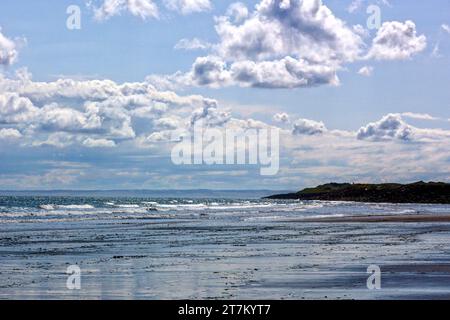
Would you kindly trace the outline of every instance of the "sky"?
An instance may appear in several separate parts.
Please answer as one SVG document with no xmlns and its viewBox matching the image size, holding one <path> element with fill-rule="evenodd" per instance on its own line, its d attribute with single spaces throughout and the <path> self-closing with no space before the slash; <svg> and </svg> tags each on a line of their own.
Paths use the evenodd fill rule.
<svg viewBox="0 0 450 320">
<path fill-rule="evenodd" d="M 169 0 L 39 0 L 4 0 L 0 5 L 0 190 L 89 189 L 259 189 L 293 190 L 326 182 L 380 182 L 449 181 L 450 175 L 450 2 L 446 0 L 421 1 L 371 0 L 257 0 L 253 1 Z M 196 121 L 202 121 L 208 128 L 249 130 L 280 129 L 280 163 L 277 175 L 261 176 L 259 165 L 176 165 L 171 158 L 175 135 L 192 131 Z"/>
</svg>

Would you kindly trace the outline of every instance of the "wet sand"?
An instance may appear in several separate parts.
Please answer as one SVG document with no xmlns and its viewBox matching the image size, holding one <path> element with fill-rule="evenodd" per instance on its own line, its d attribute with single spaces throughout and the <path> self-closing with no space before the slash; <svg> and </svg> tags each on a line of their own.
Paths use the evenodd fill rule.
<svg viewBox="0 0 450 320">
<path fill-rule="evenodd" d="M 313 222 L 291 223 L 216 223 L 208 225 L 201 221 L 155 222 L 145 221 L 110 225 L 89 221 L 90 229 L 85 225 L 66 224 L 65 228 L 23 225 L 2 234 L 0 250 L 0 299 L 301 299 L 450 299 L 450 260 L 449 251 L 450 223 L 348 223 L 344 222 L 320 223 Z M 382 273 L 382 290 L 369 290 L 366 285 L 368 265 L 380 265 Z M 81 268 L 81 290 L 68 290 L 66 268 L 74 263 Z"/>
<path fill-rule="evenodd" d="M 428 215 L 414 214 L 412 215 L 376 215 L 358 216 L 336 217 L 321 218 L 303 219 L 294 219 L 289 221 L 303 222 L 328 223 L 337 223 L 341 222 L 350 223 L 412 223 L 429 223 L 450 222 L 450 214 L 446 215 Z"/>
</svg>

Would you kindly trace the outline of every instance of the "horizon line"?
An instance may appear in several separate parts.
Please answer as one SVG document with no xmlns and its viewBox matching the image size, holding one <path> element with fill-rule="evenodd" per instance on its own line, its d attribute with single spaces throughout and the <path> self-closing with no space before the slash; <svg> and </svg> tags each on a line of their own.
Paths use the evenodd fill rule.
<svg viewBox="0 0 450 320">
<path fill-rule="evenodd" d="M 110 192 L 131 191 L 142 191 L 151 192 L 174 191 L 184 191 L 182 192 L 191 191 L 287 191 L 290 189 L 215 189 L 202 188 L 198 189 L 29 189 L 7 190 L 1 190 L 0 188 L 0 193 L 5 192 Z"/>
</svg>

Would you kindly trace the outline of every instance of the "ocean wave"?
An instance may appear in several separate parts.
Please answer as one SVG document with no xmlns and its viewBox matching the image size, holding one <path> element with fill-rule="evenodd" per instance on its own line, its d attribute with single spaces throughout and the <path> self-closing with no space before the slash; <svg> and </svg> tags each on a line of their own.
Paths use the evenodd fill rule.
<svg viewBox="0 0 450 320">
<path fill-rule="evenodd" d="M 57 208 L 60 209 L 78 210 L 81 210 L 94 209 L 95 207 L 91 205 L 87 204 L 82 204 L 84 205 L 58 205 Z"/>
<path fill-rule="evenodd" d="M 271 220 L 277 220 L 282 219 L 287 217 L 284 216 L 262 216 L 258 217 L 253 217 L 245 218 L 244 221 L 254 221 Z"/>
<path fill-rule="evenodd" d="M 131 209 L 135 208 L 139 208 L 141 207 L 137 204 L 116 204 L 113 206 L 120 208 L 129 208 Z"/>
<path fill-rule="evenodd" d="M 55 210 L 55 205 L 49 204 L 45 204 L 47 205 L 39 205 L 38 207 L 43 210 L 52 211 L 50 210 Z"/>
<path fill-rule="evenodd" d="M 406 209 L 402 210 L 390 212 L 386 212 L 388 213 L 399 214 L 406 214 L 417 213 L 417 210 L 413 209 Z"/>
<path fill-rule="evenodd" d="M 158 204 L 157 207 L 157 209 L 169 209 L 178 211 L 187 210 L 204 210 L 208 208 L 208 206 L 204 204 Z"/>
<path fill-rule="evenodd" d="M 42 204 L 37 207 L 40 209 L 48 211 L 53 211 L 58 209 L 67 210 L 83 210 L 94 209 L 95 207 L 91 205 L 87 204 L 79 205 L 65 205 L 47 204 Z"/>
<path fill-rule="evenodd" d="M 160 204 L 158 202 L 150 201 L 146 201 L 142 202 L 142 204 L 147 205 L 155 206 Z"/>
<path fill-rule="evenodd" d="M 313 219 L 330 218 L 339 218 L 347 216 L 344 214 L 324 214 L 322 215 L 314 215 L 298 217 L 301 219 Z"/>
<path fill-rule="evenodd" d="M 259 204 L 245 204 L 247 205 L 235 204 L 237 205 L 221 206 L 210 206 L 207 208 L 214 210 L 226 210 L 245 209 L 256 209 L 269 208 L 274 207 L 273 205 Z"/>
</svg>

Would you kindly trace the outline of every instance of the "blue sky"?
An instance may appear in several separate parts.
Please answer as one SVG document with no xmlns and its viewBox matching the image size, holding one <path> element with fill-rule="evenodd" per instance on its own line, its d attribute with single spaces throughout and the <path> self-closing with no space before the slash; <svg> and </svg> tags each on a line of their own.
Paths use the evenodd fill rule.
<svg viewBox="0 0 450 320">
<path fill-rule="evenodd" d="M 4 110 L 0 123 L 4 138 L 0 140 L 0 179 L 3 189 L 170 188 L 258 188 L 291 189 L 332 180 L 376 181 L 449 180 L 449 171 L 450 89 L 450 3 L 444 0 L 426 1 L 338 1 L 292 0 L 282 16 L 276 15 L 283 4 L 281 0 L 242 1 L 241 6 L 247 8 L 248 14 L 235 26 L 231 15 L 221 22 L 216 17 L 224 17 L 233 1 L 171 1 L 154 1 L 158 9 L 158 18 L 147 16 L 144 20 L 125 4 L 109 17 L 97 18 L 95 12 L 102 9 L 104 1 L 4 0 L 1 5 L 0 16 L 1 35 L 10 42 L 0 41 L 0 52 L 14 52 L 14 59 L 6 60 L 0 66 L 0 94 L 5 97 L 0 105 L 6 111 L 9 104 L 30 102 L 30 110 L 17 108 L 14 118 Z M 109 109 L 101 115 L 102 131 L 85 130 L 87 104 L 100 102 L 86 94 L 38 93 L 49 89 L 59 79 L 71 79 L 92 87 L 92 80 L 113 81 L 116 86 L 126 83 L 153 85 L 158 92 L 171 92 L 183 98 L 195 95 L 216 101 L 215 113 L 226 112 L 231 121 L 254 119 L 268 125 L 276 125 L 286 132 L 279 175 L 269 178 L 259 176 L 257 168 L 249 166 L 177 167 L 170 162 L 170 153 L 162 151 L 169 146 L 150 144 L 143 147 L 141 142 L 161 130 L 154 116 L 137 117 L 129 107 L 111 106 L 122 113 L 116 118 L 106 120 L 114 112 Z M 242 62 L 251 63 L 264 75 L 263 63 L 282 63 L 286 57 L 294 57 L 294 64 L 306 58 L 307 68 L 326 67 L 340 79 L 336 84 L 329 73 L 314 72 L 308 82 L 320 81 L 320 85 L 300 85 L 297 78 L 287 81 L 283 73 L 263 83 L 256 79 L 242 81 L 230 71 Z M 243 28 L 252 18 L 260 28 L 276 26 L 283 35 L 280 45 L 261 49 L 257 41 L 266 41 L 264 37 L 257 38 L 255 48 L 230 37 L 231 28 L 244 37 L 260 31 Z M 317 5 L 328 14 L 323 22 L 311 17 L 319 27 L 313 32 L 332 35 L 333 43 L 315 43 L 317 37 L 309 35 L 307 16 L 295 11 L 309 5 Z M 191 73 L 200 57 L 227 65 L 216 80 L 207 75 Z M 197 101 L 181 111 L 171 110 L 173 101 L 166 101 L 170 110 L 159 117 L 180 122 L 205 103 Z M 366 30 L 367 7 L 372 4 L 379 6 L 384 29 Z M 47 105 L 46 113 L 56 117 L 49 120 L 68 122 L 65 126 L 21 119 L 18 115 L 42 111 Z M 67 8 L 70 4 L 81 7 L 81 30 L 66 29 Z M 293 129 L 301 122 L 312 126 L 322 122 L 326 129 L 319 134 L 295 135 Z M 174 49 L 181 38 L 191 42 L 195 38 L 212 47 L 206 50 Z M 406 20 L 414 24 L 414 35 L 394 34 L 407 26 Z M 289 121 L 275 124 L 273 116 L 282 113 L 289 115 Z M 141 4 L 154 3 L 149 0 L 138 0 L 136 6 L 141 14 L 149 14 Z M 399 139 L 397 130 L 411 129 L 411 137 Z M 374 129 L 371 137 L 357 133 L 371 125 Z M 18 74 L 28 74 L 28 84 L 20 83 Z M 294 28 L 288 30 L 287 16 L 292 16 Z M 343 24 L 331 30 L 327 24 L 338 21 Z M 313 55 L 323 48 L 325 55 L 314 59 Z M 361 25 L 364 35 L 355 32 L 354 25 Z M 82 113 L 60 113 L 61 109 L 70 109 Z M 267 6 L 266 11 L 254 9 L 260 3 Z M 364 75 L 359 72 L 364 66 L 372 71 Z M 95 140 L 96 146 L 87 147 L 89 138 Z M 170 77 L 170 86 L 158 80 Z M 385 155 L 381 168 L 379 161 L 380 151 Z M 378 35 L 382 38 L 376 50 L 375 40 Z M 127 129 L 116 121 L 130 122 Z M 385 119 L 395 124 L 387 130 Z M 392 42 L 384 46 L 382 35 Z M 226 31 L 219 35 L 217 27 Z M 120 134 L 111 132 L 120 127 Z M 317 52 L 308 51 L 316 45 Z M 99 142 L 110 146 L 98 147 Z M 71 119 L 60 119 L 65 114 Z"/>
</svg>

